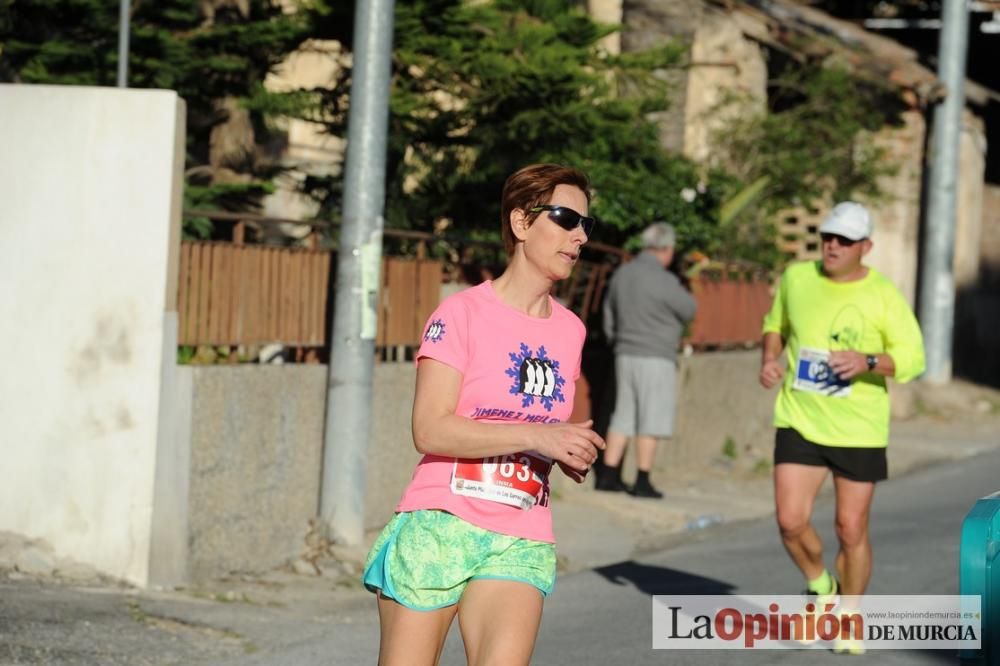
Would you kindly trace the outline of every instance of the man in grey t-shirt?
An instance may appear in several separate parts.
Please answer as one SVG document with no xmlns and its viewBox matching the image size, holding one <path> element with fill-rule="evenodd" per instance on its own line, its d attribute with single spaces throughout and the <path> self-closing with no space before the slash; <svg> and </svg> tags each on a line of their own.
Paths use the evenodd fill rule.
<svg viewBox="0 0 1000 666">
<path fill-rule="evenodd" d="M 676 355 L 684 324 L 694 318 L 696 303 L 675 275 L 666 270 L 674 256 L 675 232 L 671 225 L 657 221 L 642 232 L 643 250 L 635 259 L 619 268 L 610 281 L 604 305 L 604 332 L 614 348 L 617 392 L 614 411 L 609 425 L 602 465 L 598 471 L 596 486 L 598 490 L 616 491 L 629 490 L 634 496 L 658 498 L 663 496 L 649 481 L 649 473 L 654 462 L 657 439 L 672 436 L 676 398 Z M 631 490 L 622 483 L 620 467 L 629 436 L 636 439 L 638 476 Z"/>
</svg>

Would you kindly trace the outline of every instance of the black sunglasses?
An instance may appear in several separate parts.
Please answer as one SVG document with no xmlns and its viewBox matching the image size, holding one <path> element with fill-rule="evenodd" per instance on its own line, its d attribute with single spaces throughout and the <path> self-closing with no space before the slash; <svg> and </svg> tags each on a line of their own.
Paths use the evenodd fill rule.
<svg viewBox="0 0 1000 666">
<path fill-rule="evenodd" d="M 529 212 L 536 213 L 543 211 L 548 211 L 548 217 L 554 222 L 567 231 L 573 231 L 578 225 L 582 227 L 585 234 L 589 239 L 596 223 L 595 218 L 583 216 L 571 209 L 566 207 L 555 205 L 542 205 L 531 208 Z"/>
<path fill-rule="evenodd" d="M 850 239 L 839 234 L 825 233 L 820 234 L 822 242 L 827 243 L 836 240 L 841 247 L 850 247 L 860 241 L 858 240 Z"/>
</svg>

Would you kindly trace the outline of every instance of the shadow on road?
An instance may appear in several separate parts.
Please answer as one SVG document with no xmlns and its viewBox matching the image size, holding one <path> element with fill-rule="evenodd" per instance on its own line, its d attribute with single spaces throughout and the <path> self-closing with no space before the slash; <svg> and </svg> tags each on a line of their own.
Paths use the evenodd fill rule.
<svg viewBox="0 0 1000 666">
<path fill-rule="evenodd" d="M 630 583 L 643 593 L 650 595 L 685 594 L 718 595 L 730 594 L 735 587 L 729 583 L 665 567 L 645 565 L 630 560 L 612 565 L 596 568 L 595 572 L 614 584 L 619 585 Z"/>
</svg>

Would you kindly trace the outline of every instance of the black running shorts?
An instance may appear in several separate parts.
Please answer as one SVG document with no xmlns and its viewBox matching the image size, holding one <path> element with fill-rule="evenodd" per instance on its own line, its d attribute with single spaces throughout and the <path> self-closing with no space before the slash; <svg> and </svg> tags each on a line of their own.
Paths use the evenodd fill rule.
<svg viewBox="0 0 1000 666">
<path fill-rule="evenodd" d="M 827 467 L 837 476 L 841 476 L 851 480 L 867 482 L 877 482 L 887 478 L 887 460 L 885 447 L 872 448 L 831 446 L 819 445 L 807 440 L 798 432 L 791 428 L 778 428 L 776 434 L 774 460 L 775 465 L 783 463 L 791 463 Z"/>
</svg>

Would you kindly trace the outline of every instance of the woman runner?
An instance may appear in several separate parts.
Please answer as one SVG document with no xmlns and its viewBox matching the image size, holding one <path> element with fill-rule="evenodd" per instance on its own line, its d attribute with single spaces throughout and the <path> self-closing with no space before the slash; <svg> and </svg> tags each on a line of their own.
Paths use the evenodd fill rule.
<svg viewBox="0 0 1000 666">
<path fill-rule="evenodd" d="M 501 202 L 502 235 L 510 260 L 502 276 L 448 297 L 429 318 L 419 352 L 411 428 L 415 446 L 423 456 L 390 521 L 372 546 L 363 576 L 366 587 L 376 593 L 381 630 L 379 666 L 437 664 L 452 620 L 457 616 L 469 664 L 528 664 L 535 644 L 545 597 L 555 585 L 556 558 L 549 499 L 549 473 L 553 463 L 579 484 L 605 445 L 588 422 L 569 423 L 585 334 L 584 324 L 549 294 L 555 281 L 568 278 L 595 223 L 588 215 L 589 181 L 580 170 L 552 164 L 536 164 L 521 169 L 506 179 Z"/>
</svg>

